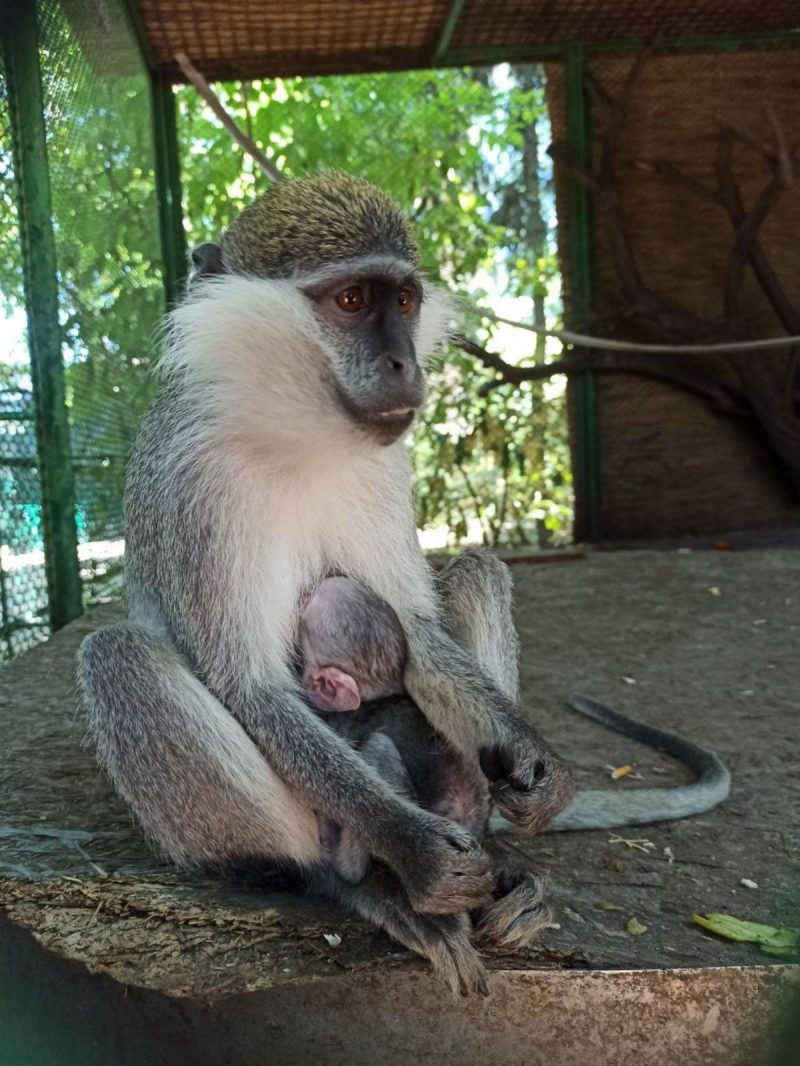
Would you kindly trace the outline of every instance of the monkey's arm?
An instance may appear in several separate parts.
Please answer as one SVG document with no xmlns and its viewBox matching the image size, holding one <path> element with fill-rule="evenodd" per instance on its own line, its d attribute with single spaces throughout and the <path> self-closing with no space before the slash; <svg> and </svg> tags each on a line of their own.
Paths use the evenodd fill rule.
<svg viewBox="0 0 800 1066">
<path fill-rule="evenodd" d="M 529 832 L 540 830 L 572 800 L 573 788 L 566 767 L 529 725 L 516 706 L 481 669 L 473 657 L 448 635 L 435 620 L 417 618 L 407 625 L 408 659 L 404 679 L 406 689 L 435 730 L 440 733 L 459 751 L 468 756 L 479 753 L 482 768 L 491 782 L 492 795 L 500 810 L 519 827 Z"/>
<path fill-rule="evenodd" d="M 569 701 L 573 708 L 593 720 L 625 736 L 663 751 L 679 760 L 697 774 L 697 779 L 690 784 L 667 788 L 644 789 L 626 793 L 607 790 L 592 790 L 579 792 L 570 806 L 555 818 L 545 831 L 617 828 L 685 818 L 707 811 L 726 799 L 730 789 L 730 773 L 716 755 L 674 734 L 640 723 L 593 700 L 583 697 L 574 697 Z M 491 826 L 497 832 L 509 832 L 513 827 L 502 817 L 492 815 Z"/>
<path fill-rule="evenodd" d="M 237 700 L 227 704 L 265 758 L 272 770 L 316 811 L 358 833 L 372 855 L 382 858 L 400 878 L 411 902 L 416 910 L 433 913 L 459 913 L 474 907 L 476 899 L 484 900 L 493 887 L 489 861 L 469 832 L 404 800 L 346 743 L 313 714 L 296 693 L 289 691 L 262 692 L 251 701 Z"/>
</svg>

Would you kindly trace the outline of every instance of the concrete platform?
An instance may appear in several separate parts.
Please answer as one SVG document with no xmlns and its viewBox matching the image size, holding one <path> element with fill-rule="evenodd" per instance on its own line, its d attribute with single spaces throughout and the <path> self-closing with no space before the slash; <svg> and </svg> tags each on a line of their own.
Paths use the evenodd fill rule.
<svg viewBox="0 0 800 1066">
<path fill-rule="evenodd" d="M 567 565 L 514 565 L 525 705 L 538 725 L 575 767 L 581 786 L 633 789 L 685 780 L 684 772 L 664 757 L 584 722 L 562 704 L 567 693 L 580 691 L 716 749 L 733 771 L 733 793 L 726 805 L 700 818 L 621 833 L 546 834 L 532 841 L 511 835 L 491 844 L 498 857 L 550 871 L 560 928 L 547 930 L 537 951 L 488 958 L 492 996 L 455 1002 L 418 961 L 384 937 L 329 905 L 180 876 L 151 855 L 84 747 L 72 676 L 74 650 L 86 631 L 119 613 L 114 605 L 103 607 L 13 663 L 0 677 L 0 1062 L 19 1066 L 214 1063 L 527 1063 L 698 1062 L 790 1062 L 766 1055 L 796 970 L 774 965 L 753 946 L 714 939 L 690 922 L 692 912 L 723 911 L 758 922 L 797 925 L 800 815 L 797 696 L 800 679 L 800 551 L 592 553 Z M 633 762 L 642 779 L 611 782 L 607 767 Z M 640 936 L 626 930 L 631 917 L 647 928 Z"/>
</svg>

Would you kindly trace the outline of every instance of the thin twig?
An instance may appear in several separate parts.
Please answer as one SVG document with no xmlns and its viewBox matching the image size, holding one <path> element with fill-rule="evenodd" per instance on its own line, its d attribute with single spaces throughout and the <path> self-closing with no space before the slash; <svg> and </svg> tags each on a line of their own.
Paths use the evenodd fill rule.
<svg viewBox="0 0 800 1066">
<path fill-rule="evenodd" d="M 781 184 L 788 187 L 793 184 L 794 176 L 793 152 L 787 143 L 784 132 L 772 108 L 768 106 L 765 110 L 767 119 L 772 129 L 775 140 L 776 150 L 776 162 L 777 176 Z"/>
<path fill-rule="evenodd" d="M 727 133 L 734 139 L 753 148 L 769 162 L 774 164 L 776 160 L 776 154 L 774 148 L 767 141 L 727 120 L 716 119 L 717 128 Z"/>
<path fill-rule="evenodd" d="M 185 53 L 179 52 L 174 55 L 176 61 L 185 75 L 218 118 L 224 127 L 245 152 L 249 154 L 267 177 L 274 181 L 279 181 L 282 177 L 280 172 L 250 137 L 245 134 L 226 110 L 206 80 L 193 64 Z"/>
</svg>

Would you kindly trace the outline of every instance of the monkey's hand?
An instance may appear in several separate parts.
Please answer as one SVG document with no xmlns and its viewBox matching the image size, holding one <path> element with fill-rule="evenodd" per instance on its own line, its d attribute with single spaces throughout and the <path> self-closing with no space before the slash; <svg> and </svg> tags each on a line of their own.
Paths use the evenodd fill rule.
<svg viewBox="0 0 800 1066">
<path fill-rule="evenodd" d="M 490 782 L 491 795 L 501 814 L 524 832 L 532 834 L 542 830 L 574 798 L 574 787 L 567 767 L 534 735 L 521 728 L 514 730 L 515 736 L 480 750 L 480 762 L 482 770 Z"/>
<path fill-rule="evenodd" d="M 387 859 L 400 877 L 412 907 L 416 912 L 442 915 L 466 912 L 488 901 L 494 887 L 494 877 L 489 858 L 471 835 L 455 823 L 424 811 L 419 811 L 419 817 L 414 820 L 414 832 L 403 839 L 395 838 L 393 852 Z"/>
</svg>

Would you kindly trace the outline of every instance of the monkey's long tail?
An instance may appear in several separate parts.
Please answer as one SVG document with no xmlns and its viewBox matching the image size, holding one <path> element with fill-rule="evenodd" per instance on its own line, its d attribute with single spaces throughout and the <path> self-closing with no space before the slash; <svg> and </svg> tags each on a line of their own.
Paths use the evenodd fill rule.
<svg viewBox="0 0 800 1066">
<path fill-rule="evenodd" d="M 676 735 L 636 721 L 589 698 L 573 697 L 569 702 L 572 707 L 583 715 L 623 735 L 660 750 L 682 762 L 698 776 L 694 782 L 670 788 L 658 788 L 619 792 L 608 790 L 593 790 L 578 792 L 572 804 L 558 815 L 545 831 L 608 829 L 680 819 L 707 811 L 726 799 L 730 790 L 730 773 L 722 762 L 711 752 Z M 508 832 L 514 827 L 495 812 L 492 816 L 491 827 L 495 832 Z"/>
</svg>

